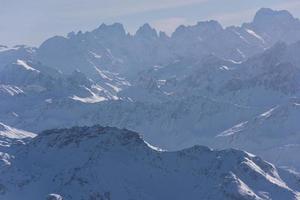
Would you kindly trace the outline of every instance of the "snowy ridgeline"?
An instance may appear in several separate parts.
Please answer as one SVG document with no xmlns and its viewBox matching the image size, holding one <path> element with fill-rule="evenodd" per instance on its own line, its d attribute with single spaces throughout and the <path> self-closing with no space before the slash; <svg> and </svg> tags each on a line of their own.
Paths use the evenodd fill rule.
<svg viewBox="0 0 300 200">
<path fill-rule="evenodd" d="M 39 200 L 44 199 L 51 200 L 112 199 L 142 199 L 146 200 L 169 199 L 208 199 L 217 200 L 221 199 L 258 200 L 288 200 L 299 199 L 299 175 L 287 170 L 277 169 L 272 165 L 255 156 L 248 153 L 231 149 L 230 150 L 216 151 L 206 147 L 198 146 L 175 152 L 170 152 L 157 149 L 147 143 L 135 132 L 113 128 L 97 126 L 91 127 L 77 127 L 69 129 L 58 129 L 46 131 L 25 144 L 15 145 L 6 163 L 0 167 L 0 199 L 18 200 L 23 199 Z"/>
</svg>

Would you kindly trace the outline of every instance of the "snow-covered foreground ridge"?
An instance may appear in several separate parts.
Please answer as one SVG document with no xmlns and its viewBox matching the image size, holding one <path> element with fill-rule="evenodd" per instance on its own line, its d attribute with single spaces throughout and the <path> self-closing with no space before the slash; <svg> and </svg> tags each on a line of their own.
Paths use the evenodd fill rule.
<svg viewBox="0 0 300 200">
<path fill-rule="evenodd" d="M 278 170 L 272 165 L 255 156 L 245 152 L 231 149 L 229 150 L 217 151 L 201 146 L 195 146 L 191 148 L 174 152 L 169 152 L 155 149 L 148 144 L 136 133 L 129 130 L 97 126 L 91 127 L 76 127 L 69 129 L 58 129 L 45 131 L 33 139 L 27 144 L 16 146 L 13 155 L 8 164 L 0 167 L 0 199 L 18 200 L 23 199 L 37 200 L 50 199 L 82 200 L 103 199 L 107 200 L 112 199 L 141 199 L 146 200 L 169 199 L 177 200 L 188 199 L 207 199 L 218 200 L 222 199 L 257 200 L 271 199 L 276 200 L 287 200 L 298 199 L 299 181 L 299 175 L 286 171 Z"/>
</svg>

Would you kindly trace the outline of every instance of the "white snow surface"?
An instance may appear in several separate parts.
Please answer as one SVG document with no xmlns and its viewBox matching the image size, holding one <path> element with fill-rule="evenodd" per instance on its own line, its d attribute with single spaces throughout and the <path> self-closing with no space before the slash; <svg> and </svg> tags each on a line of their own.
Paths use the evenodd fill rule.
<svg viewBox="0 0 300 200">
<path fill-rule="evenodd" d="M 8 85 L 0 85 L 0 91 L 8 94 L 11 96 L 20 95 L 18 94 L 23 94 L 24 92 L 23 90 L 16 86 Z"/>
<path fill-rule="evenodd" d="M 248 29 L 246 29 L 247 32 L 256 38 L 260 40 L 264 43 L 265 43 L 265 40 L 259 35 L 252 30 Z"/>
<path fill-rule="evenodd" d="M 36 134 L 29 132 L 14 128 L 4 124 L 0 122 L 0 136 L 12 139 L 20 139 L 29 138 L 33 138 L 37 135 Z"/>
<path fill-rule="evenodd" d="M 27 70 L 32 71 L 38 72 L 39 74 L 40 71 L 35 69 L 27 64 L 26 61 L 22 60 L 17 60 L 17 63 L 16 64 L 20 66 L 21 66 Z"/>
</svg>

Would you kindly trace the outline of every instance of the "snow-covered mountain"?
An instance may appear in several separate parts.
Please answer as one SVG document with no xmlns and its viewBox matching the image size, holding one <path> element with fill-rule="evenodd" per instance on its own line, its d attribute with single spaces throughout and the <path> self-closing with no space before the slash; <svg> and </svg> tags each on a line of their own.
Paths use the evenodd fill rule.
<svg viewBox="0 0 300 200">
<path fill-rule="evenodd" d="M 260 39 L 269 45 L 272 45 L 279 41 L 285 42 L 289 44 L 295 42 L 299 40 L 300 25 L 300 21 L 292 16 L 288 11 L 284 10 L 280 11 L 276 11 L 266 8 L 261 8 L 256 14 L 254 19 L 252 23 L 245 23 L 242 27 L 246 30 L 254 30 L 256 35 L 258 39 Z M 250 33 L 252 32 L 247 31 Z"/>
<path fill-rule="evenodd" d="M 189 26 L 179 26 L 169 38 L 163 31 L 159 33 L 148 24 L 143 25 L 134 35 L 127 34 L 122 24 L 117 23 L 110 25 L 103 24 L 95 30 L 88 32 L 69 33 L 67 37 L 56 36 L 47 40 L 37 49 L 36 54 L 37 59 L 46 65 L 52 66 L 64 72 L 69 73 L 77 69 L 86 74 L 90 77 L 96 74 L 97 69 L 110 71 L 128 75 L 134 74 L 144 69 L 149 67 L 169 64 L 175 60 L 188 59 L 198 59 L 205 56 L 213 54 L 223 59 L 227 59 L 237 61 L 243 61 L 252 56 L 265 50 L 280 41 L 290 43 L 297 42 L 300 38 L 300 21 L 286 11 L 275 11 L 268 9 L 262 9 L 257 12 L 252 22 L 246 23 L 239 27 L 229 27 L 225 28 L 216 21 L 210 21 L 200 22 L 195 25 Z"/>
<path fill-rule="evenodd" d="M 234 147 L 253 152 L 274 163 L 300 169 L 300 164 L 295 156 L 298 151 L 300 125 L 295 121 L 300 117 L 297 111 L 298 107 L 291 103 L 300 98 L 300 61 L 299 57 L 300 47 L 300 22 L 286 11 L 276 11 L 264 8 L 257 12 L 253 21 L 237 27 L 223 27 L 216 21 L 208 21 L 189 26 L 180 26 L 170 37 L 163 33 L 159 33 L 148 24 L 143 25 L 134 35 L 126 33 L 122 24 L 107 25 L 103 24 L 93 31 L 87 32 L 70 33 L 67 37 L 56 36 L 47 40 L 38 48 L 19 46 L 11 48 L 0 46 L 0 121 L 13 127 L 35 133 L 48 129 L 99 124 L 129 129 L 141 133 L 146 140 L 164 149 L 177 150 L 198 144 L 221 148 Z M 271 120 L 253 120 L 276 107 L 280 110 L 287 109 L 284 115 L 276 114 L 272 115 L 276 124 Z M 225 134 L 233 130 L 241 134 Z M 279 138 L 271 138 L 270 134 L 275 134 Z M 282 153 L 280 157 L 274 157 L 278 152 Z M 232 137 L 237 138 L 232 142 Z M 263 148 L 261 144 L 266 144 Z"/>
<path fill-rule="evenodd" d="M 299 169 L 300 167 L 300 161 L 298 157 L 292 155 L 300 150 L 300 140 L 298 122 L 300 114 L 300 99 L 291 99 L 291 101 L 273 107 L 253 118 L 242 122 L 223 132 L 217 136 L 217 141 L 221 147 L 225 146 L 246 149 L 254 153 L 258 153 L 269 160 L 283 166 L 293 166 Z"/>
<path fill-rule="evenodd" d="M 21 195 L 23 199 L 39 200 L 44 199 L 66 199 L 70 200 L 91 199 L 143 199 L 147 200 L 166 199 L 208 199 L 217 200 L 221 199 L 258 200 L 279 199 L 294 200 L 299 199 L 299 185 L 294 184 L 299 180 L 299 175 L 286 170 L 278 170 L 274 166 L 251 154 L 233 149 L 220 151 L 216 151 L 203 146 L 196 146 L 176 152 L 163 151 L 150 145 L 134 132 L 107 127 L 95 126 L 91 127 L 77 127 L 69 129 L 58 129 L 46 131 L 40 134 L 27 144 L 18 146 L 13 157 L 8 164 L 0 168 L 0 199 L 19 200 Z"/>
</svg>

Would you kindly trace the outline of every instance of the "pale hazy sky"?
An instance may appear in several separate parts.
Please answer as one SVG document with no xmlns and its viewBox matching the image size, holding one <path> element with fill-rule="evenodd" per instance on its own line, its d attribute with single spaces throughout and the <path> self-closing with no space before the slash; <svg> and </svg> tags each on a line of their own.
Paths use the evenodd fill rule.
<svg viewBox="0 0 300 200">
<path fill-rule="evenodd" d="M 91 30 L 97 27 L 102 23 L 106 23 L 121 22 L 129 32 L 134 32 L 138 27 L 147 22 L 156 28 L 170 33 L 180 24 L 193 24 L 199 21 L 213 19 L 220 21 L 222 25 L 226 26 L 231 25 L 239 25 L 243 22 L 251 21 L 257 9 L 263 7 L 267 7 L 275 9 L 287 9 L 295 16 L 300 18 L 300 0 L 0 0 L 0 44 L 8 45 L 23 44 L 38 46 L 41 42 L 50 37 L 56 35 L 66 35 L 68 32 L 81 30 L 86 31 Z"/>
</svg>

